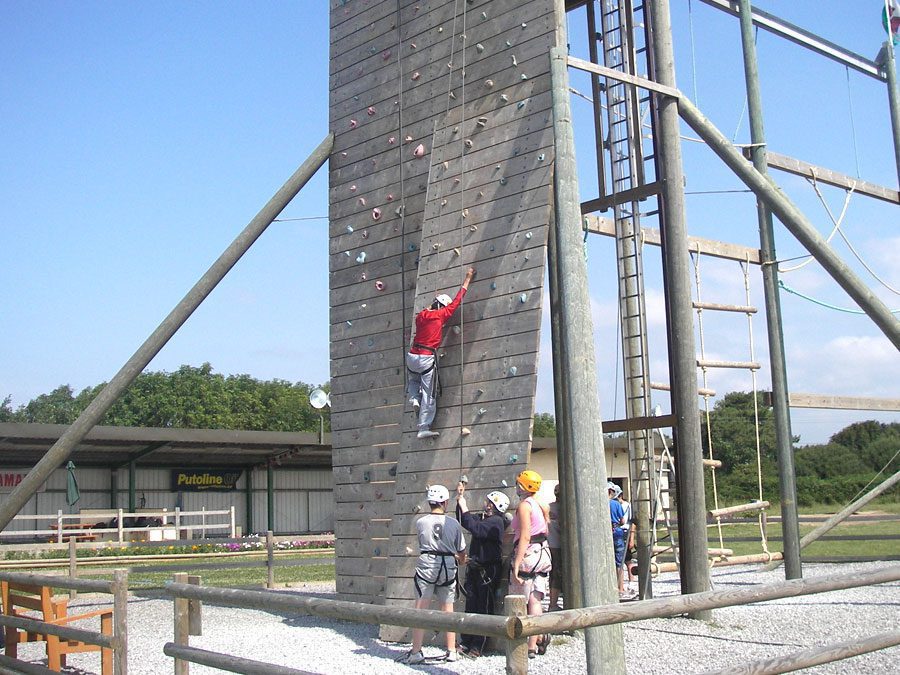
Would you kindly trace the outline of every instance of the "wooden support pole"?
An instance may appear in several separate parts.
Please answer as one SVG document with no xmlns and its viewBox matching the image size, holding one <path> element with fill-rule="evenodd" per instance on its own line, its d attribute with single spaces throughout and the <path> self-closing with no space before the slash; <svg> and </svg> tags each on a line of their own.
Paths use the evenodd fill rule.
<svg viewBox="0 0 900 675">
<path fill-rule="evenodd" d="M 68 544 L 69 566 L 69 577 L 73 579 L 77 577 L 77 553 L 76 536 L 73 534 L 69 540 Z M 73 600 L 77 597 L 77 590 L 73 589 L 69 589 L 69 597 L 70 601 Z"/>
<path fill-rule="evenodd" d="M 526 637 L 506 640 L 506 675 L 524 675 L 528 670 L 528 641 Z M 505 602 L 507 617 L 525 617 L 527 613 L 527 604 L 525 596 L 519 595 L 506 595 Z"/>
<path fill-rule="evenodd" d="M 128 669 L 128 640 L 127 629 L 128 585 L 128 571 L 124 569 L 115 569 L 112 583 L 113 605 L 113 634 L 115 643 L 113 655 L 113 665 L 114 675 L 127 675 Z"/>
<path fill-rule="evenodd" d="M 189 635 L 194 636 L 202 636 L 202 600 L 194 598 L 188 601 Z M 201 577 L 198 575 L 188 575 L 186 583 L 198 586 L 201 586 Z"/>
<path fill-rule="evenodd" d="M 867 572 L 825 576 L 808 579 L 799 579 L 748 588 L 718 590 L 636 602 L 561 611 L 521 619 L 521 631 L 515 637 L 524 637 L 546 633 L 555 633 L 595 626 L 616 624 L 653 618 L 669 617 L 706 610 L 846 589 L 892 582 L 900 580 L 900 564 Z"/>
<path fill-rule="evenodd" d="M 330 156 L 335 136 L 330 132 L 307 159 L 250 222 L 102 390 L 0 505 L 0 530 L 5 529 L 31 497 L 59 466 L 63 464 L 73 450 L 102 418 L 110 408 L 231 269 Z"/>
<path fill-rule="evenodd" d="M 833 662 L 900 645 L 900 629 L 876 635 L 863 640 L 853 639 L 829 645 L 817 646 L 787 655 L 734 666 L 717 671 L 711 671 L 706 675 L 777 675 Z"/>
<path fill-rule="evenodd" d="M 175 644 L 180 646 L 189 647 L 189 603 L 188 599 L 184 597 L 176 596 L 173 603 L 174 607 L 174 640 Z M 174 665 L 174 669 L 175 675 L 188 675 L 190 665 L 188 661 L 180 659 L 176 657 Z M 177 573 L 172 576 L 175 584 L 187 584 L 188 576 L 186 573 Z"/>
<path fill-rule="evenodd" d="M 900 470 L 883 482 L 827 520 L 805 536 L 800 541 L 800 548 L 802 549 L 818 539 L 844 520 L 874 499 L 900 482 Z M 780 563 L 776 562 L 768 565 L 765 569 L 766 571 L 777 568 Z"/>
<path fill-rule="evenodd" d="M 770 501 L 756 501 L 745 504 L 725 507 L 708 511 L 708 516 L 712 518 L 719 518 L 723 516 L 734 514 L 760 510 L 768 508 L 770 505 Z"/>
<path fill-rule="evenodd" d="M 272 530 L 267 530 L 266 537 L 267 563 L 267 589 L 273 589 L 275 584 L 274 577 L 274 534 Z"/>
<path fill-rule="evenodd" d="M 256 675 L 313 675 L 308 671 L 303 671 L 284 666 L 277 665 L 210 651 L 169 642 L 164 645 L 163 651 L 165 655 L 175 658 L 177 662 L 190 662 L 220 670 L 238 673 L 252 673 Z"/>
</svg>

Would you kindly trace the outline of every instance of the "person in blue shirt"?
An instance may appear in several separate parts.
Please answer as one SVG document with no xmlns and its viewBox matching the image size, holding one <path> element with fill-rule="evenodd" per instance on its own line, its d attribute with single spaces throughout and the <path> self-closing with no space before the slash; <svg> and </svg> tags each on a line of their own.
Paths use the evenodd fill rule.
<svg viewBox="0 0 900 675">
<path fill-rule="evenodd" d="M 610 481 L 607 485 L 614 547 L 617 581 L 620 598 L 625 597 L 624 580 L 624 570 L 626 547 L 625 513 L 622 505 L 616 498 L 623 491 L 619 486 Z"/>
</svg>

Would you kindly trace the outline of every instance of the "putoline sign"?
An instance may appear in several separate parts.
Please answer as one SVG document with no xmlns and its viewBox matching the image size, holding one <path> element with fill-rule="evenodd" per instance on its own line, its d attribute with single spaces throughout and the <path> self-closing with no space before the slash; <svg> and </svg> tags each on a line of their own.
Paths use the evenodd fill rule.
<svg viewBox="0 0 900 675">
<path fill-rule="evenodd" d="M 184 491 L 228 491 L 235 490 L 237 482 L 244 470 L 192 469 L 194 470 L 171 470 L 171 487 L 173 492 Z"/>
</svg>

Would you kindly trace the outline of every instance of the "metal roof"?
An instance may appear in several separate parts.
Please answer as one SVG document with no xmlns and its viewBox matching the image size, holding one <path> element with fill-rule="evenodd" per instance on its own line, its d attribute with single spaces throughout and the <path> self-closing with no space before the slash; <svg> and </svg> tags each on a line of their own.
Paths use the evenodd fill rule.
<svg viewBox="0 0 900 675">
<path fill-rule="evenodd" d="M 331 467 L 331 452 L 330 435 L 326 434 L 321 444 L 316 433 L 129 427 L 98 426 L 93 428 L 77 446 L 69 458 L 79 466 L 121 467 L 133 460 L 143 466 L 164 467 L 250 467 L 262 465 L 271 460 L 283 467 Z M 14 423 L 0 423 L 0 464 L 9 467 L 30 467 L 35 465 L 67 429 L 69 425 Z"/>
</svg>

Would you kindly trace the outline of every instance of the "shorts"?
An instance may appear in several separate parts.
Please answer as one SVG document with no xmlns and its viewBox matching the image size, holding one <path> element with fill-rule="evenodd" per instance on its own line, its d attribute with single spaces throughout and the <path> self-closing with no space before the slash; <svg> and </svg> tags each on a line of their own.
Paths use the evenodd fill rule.
<svg viewBox="0 0 900 675">
<path fill-rule="evenodd" d="M 418 576 L 414 576 L 414 582 L 417 598 L 429 599 L 433 598 L 442 604 L 447 604 L 455 601 L 457 593 L 457 581 L 455 579 L 446 585 L 439 585 L 425 581 Z"/>
<path fill-rule="evenodd" d="M 534 593 L 541 600 L 547 595 L 549 583 L 549 574 L 537 574 L 532 578 L 523 579 L 523 584 L 517 584 L 511 574 L 510 575 L 508 594 L 513 595 L 521 595 L 525 596 L 526 600 Z"/>
<path fill-rule="evenodd" d="M 552 563 L 550 550 L 545 541 L 529 544 L 520 569 L 535 575 L 531 578 L 523 578 L 523 584 L 517 584 L 510 572 L 509 594 L 522 594 L 529 599 L 532 593 L 537 595 L 542 599 L 547 594 L 549 585 L 549 578 Z"/>
<path fill-rule="evenodd" d="M 613 539 L 615 556 L 615 563 L 617 568 L 623 568 L 624 566 L 626 549 L 626 543 L 624 537 L 614 537 Z"/>
</svg>

